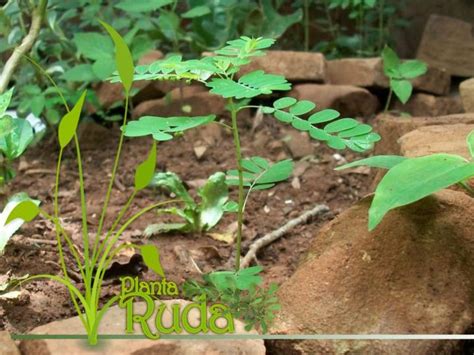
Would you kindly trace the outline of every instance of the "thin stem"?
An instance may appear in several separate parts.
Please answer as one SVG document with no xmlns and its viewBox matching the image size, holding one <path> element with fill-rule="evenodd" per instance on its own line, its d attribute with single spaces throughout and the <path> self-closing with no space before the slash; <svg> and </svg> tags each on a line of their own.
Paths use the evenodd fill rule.
<svg viewBox="0 0 474 355">
<path fill-rule="evenodd" d="M 241 246 L 242 237 L 243 219 L 244 197 L 245 199 L 244 192 L 243 169 L 241 164 L 242 158 L 240 141 L 238 128 L 237 121 L 237 108 L 236 110 L 232 97 L 229 100 L 229 105 L 231 108 L 231 113 L 232 125 L 233 137 L 238 174 L 239 181 L 238 212 L 238 225 L 237 232 L 236 255 L 236 263 L 235 265 L 236 271 L 240 270 Z"/>
<path fill-rule="evenodd" d="M 384 110 L 384 113 L 387 113 L 390 106 L 393 94 L 393 91 L 390 85 L 389 93 Z"/>
<path fill-rule="evenodd" d="M 309 51 L 309 0 L 304 0 L 304 48 L 306 52 Z"/>
<path fill-rule="evenodd" d="M 124 129 L 121 132 L 119 143 L 116 154 L 112 174 L 107 191 L 105 200 L 103 208 L 100 219 L 97 233 L 95 241 L 94 250 L 98 247 L 98 243 L 100 235 L 102 231 L 104 221 L 107 211 L 108 204 L 110 200 L 112 188 L 114 183 L 120 159 L 122 147 L 124 139 Z M 123 122 L 123 126 L 125 126 L 127 122 L 129 96 L 127 95 L 125 99 L 125 106 Z"/>
</svg>

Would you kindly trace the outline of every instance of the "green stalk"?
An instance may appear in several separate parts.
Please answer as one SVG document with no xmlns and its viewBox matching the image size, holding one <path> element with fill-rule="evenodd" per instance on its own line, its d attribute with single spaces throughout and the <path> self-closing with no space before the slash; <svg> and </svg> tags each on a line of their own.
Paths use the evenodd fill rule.
<svg viewBox="0 0 474 355">
<path fill-rule="evenodd" d="M 241 246 L 242 239 L 243 217 L 244 199 L 245 197 L 244 192 L 243 169 L 241 164 L 242 158 L 241 148 L 238 128 L 237 121 L 237 110 L 235 106 L 232 97 L 229 100 L 229 106 L 231 107 L 231 111 L 232 127 L 233 137 L 238 174 L 239 184 L 238 195 L 238 226 L 237 231 L 236 254 L 236 261 L 235 265 L 236 271 L 240 270 Z"/>
<path fill-rule="evenodd" d="M 96 251 L 102 230 L 104 221 L 106 215 L 109 202 L 110 201 L 111 193 L 117 171 L 122 149 L 124 138 L 124 129 L 121 132 L 119 143 L 116 154 L 111 178 L 108 187 L 104 204 L 99 223 L 97 234 L 95 239 L 94 248 L 94 257 Z M 128 109 L 129 103 L 129 96 L 127 95 L 125 99 L 125 107 L 123 121 L 123 126 L 125 126 L 127 122 Z"/>
<path fill-rule="evenodd" d="M 389 93 L 384 110 L 384 113 L 388 113 L 387 112 L 390 106 L 393 94 L 393 90 L 391 86 L 390 85 Z"/>
</svg>

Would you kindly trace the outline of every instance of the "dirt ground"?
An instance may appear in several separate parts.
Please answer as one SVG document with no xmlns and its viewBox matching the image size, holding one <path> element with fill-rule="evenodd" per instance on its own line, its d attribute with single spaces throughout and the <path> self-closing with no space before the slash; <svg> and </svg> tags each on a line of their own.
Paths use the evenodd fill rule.
<svg viewBox="0 0 474 355">
<path fill-rule="evenodd" d="M 257 257 L 264 269 L 264 281 L 282 283 L 293 273 L 309 242 L 316 234 L 321 224 L 332 218 L 367 193 L 370 180 L 366 172 L 352 173 L 333 171 L 340 159 L 354 160 L 357 156 L 346 151 L 335 157 L 334 151 L 314 142 L 314 155 L 295 162 L 301 185 L 299 189 L 289 180 L 270 190 L 253 193 L 248 204 L 245 221 L 244 254 L 252 240 L 274 230 L 317 204 L 324 203 L 330 207 L 331 213 L 296 228 L 278 241 L 265 248 Z M 162 263 L 168 278 L 179 283 L 199 275 L 192 259 L 204 273 L 227 267 L 232 259 L 233 245 L 213 239 L 205 235 L 162 235 L 146 240 L 141 233 L 146 226 L 164 220 L 155 213 L 149 213 L 132 225 L 120 240 L 138 243 L 153 243 L 160 247 Z M 218 125 L 214 127 L 194 130 L 175 140 L 158 145 L 158 169 L 173 171 L 192 187 L 216 171 L 225 171 L 235 167 L 231 135 Z M 0 304 L 0 328 L 13 332 L 24 332 L 51 321 L 73 316 L 74 312 L 67 290 L 57 283 L 42 280 L 28 283 L 24 288 L 24 296 L 13 302 Z M 0 261 L 0 275 L 9 272 L 16 276 L 44 273 L 59 274 L 58 256 L 55 244 L 55 232 L 51 223 L 38 219 L 27 225 L 10 242 Z M 90 230 L 94 230 L 97 226 L 118 140 L 119 129 L 88 124 L 81 135 Z M 43 142 L 39 149 L 32 149 L 20 163 L 18 176 L 12 184 L 10 193 L 25 191 L 32 197 L 39 199 L 46 210 L 51 211 L 57 150 L 56 141 Z M 261 155 L 274 161 L 291 155 L 283 141 L 291 129 L 270 118 L 264 120 L 256 130 L 252 130 L 253 118 L 249 116 L 240 119 L 243 156 Z M 78 245 L 82 245 L 78 178 L 74 152 L 71 147 L 65 154 L 61 178 L 60 203 L 64 226 Z M 152 138 L 142 139 L 126 139 L 120 169 L 108 212 L 109 217 L 117 214 L 133 190 L 134 168 L 145 158 Z M 140 272 L 138 265 L 127 264 L 133 252 L 121 255 L 118 262 L 126 265 L 113 269 L 103 290 L 102 301 L 119 292 L 118 278 L 121 274 Z M 170 198 L 164 192 L 148 190 L 139 193 L 129 213 L 135 212 L 152 203 Z M 193 149 L 197 140 L 205 141 L 211 135 L 214 141 L 201 159 L 197 159 Z M 229 213 L 215 228 L 214 232 L 223 232 L 232 227 L 235 216 Z M 144 272 L 141 277 L 145 279 L 154 277 L 151 272 Z M 67 253 L 68 265 L 73 268 L 72 257 Z"/>
</svg>

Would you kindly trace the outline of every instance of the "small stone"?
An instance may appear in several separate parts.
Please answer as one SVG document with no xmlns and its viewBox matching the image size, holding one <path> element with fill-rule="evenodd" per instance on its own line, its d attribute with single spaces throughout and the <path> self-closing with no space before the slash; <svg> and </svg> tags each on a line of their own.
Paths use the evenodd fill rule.
<svg viewBox="0 0 474 355">
<path fill-rule="evenodd" d="M 295 189 L 297 190 L 301 189 L 301 183 L 299 177 L 294 177 L 291 182 L 291 186 Z"/>
<path fill-rule="evenodd" d="M 311 141 L 309 137 L 306 133 L 293 130 L 292 131 L 288 131 L 286 137 L 284 138 L 284 142 L 289 150 L 292 157 L 298 159 L 313 154 L 313 147 Z"/>
<path fill-rule="evenodd" d="M 472 78 L 461 82 L 461 83 L 459 87 L 460 95 L 462 100 L 462 104 L 465 111 L 466 112 L 474 112 L 474 78 Z"/>
<path fill-rule="evenodd" d="M 207 146 L 196 146 L 192 149 L 194 149 L 194 152 L 198 160 L 202 158 L 207 150 Z"/>
<path fill-rule="evenodd" d="M 407 103 L 403 105 L 399 100 L 395 101 L 394 109 L 401 112 L 406 112 L 413 116 L 424 117 L 430 117 L 441 116 L 460 113 L 464 111 L 460 96 L 447 96 L 443 97 L 420 93 L 418 93 L 413 95 Z"/>
</svg>

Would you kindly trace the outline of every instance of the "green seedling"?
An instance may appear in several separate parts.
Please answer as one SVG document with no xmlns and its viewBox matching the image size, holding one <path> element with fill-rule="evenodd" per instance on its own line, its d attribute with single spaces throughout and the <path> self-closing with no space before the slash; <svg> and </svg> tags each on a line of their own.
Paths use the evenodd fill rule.
<svg viewBox="0 0 474 355">
<path fill-rule="evenodd" d="M 456 184 L 467 190 L 470 195 L 474 196 L 474 191 L 466 181 L 474 177 L 474 130 L 467 136 L 467 145 L 472 159 L 468 160 L 458 155 L 440 153 L 420 157 L 410 158 L 399 156 L 376 156 L 346 164 L 336 169 L 338 170 L 360 166 L 364 166 L 387 169 L 388 171 L 378 185 L 369 211 L 369 219 L 368 226 L 370 231 L 376 228 L 383 218 L 390 210 L 413 203 L 440 190 Z"/>
<path fill-rule="evenodd" d="M 393 92 L 404 105 L 410 99 L 413 89 L 413 84 L 409 81 L 427 73 L 427 67 L 424 62 L 417 60 L 413 60 L 401 61 L 397 54 L 390 48 L 387 45 L 382 52 L 383 66 L 384 73 L 390 81 L 389 85 L 390 85 L 389 93 L 385 107 L 384 112 L 387 112 L 390 106 Z"/>
<path fill-rule="evenodd" d="M 200 202 L 197 202 L 189 193 L 180 178 L 175 174 L 171 172 L 161 172 L 155 174 L 149 186 L 155 188 L 162 188 L 173 194 L 184 203 L 184 208 L 175 207 L 157 210 L 158 213 L 166 213 L 176 215 L 183 219 L 184 223 L 161 223 L 149 225 L 145 230 L 145 236 L 149 237 L 163 233 L 172 232 L 197 233 L 206 232 L 213 228 L 221 219 L 225 212 L 236 212 L 237 207 L 235 202 L 229 200 L 225 174 L 221 172 L 218 172 L 209 177 L 205 185 L 196 192 L 200 198 Z"/>
<path fill-rule="evenodd" d="M 153 140 L 148 155 L 135 170 L 134 189 L 127 202 L 114 219 L 110 228 L 105 231 L 105 220 L 112 189 L 118 170 L 126 130 L 122 130 L 103 207 L 95 239 L 91 241 L 87 217 L 87 209 L 81 153 L 78 137 L 76 132 L 86 97 L 85 90 L 71 109 L 65 100 L 64 105 L 67 113 L 60 121 L 58 131 L 59 152 L 55 178 L 55 184 L 53 200 L 53 215 L 48 213 L 31 200 L 25 200 L 17 203 L 9 212 L 2 226 L 9 226 L 19 219 L 28 222 L 40 215 L 54 224 L 62 275 L 41 274 L 28 277 L 25 281 L 46 278 L 63 284 L 68 290 L 75 309 L 87 333 L 89 344 L 97 344 L 99 323 L 107 309 L 119 300 L 119 295 L 112 297 L 101 307 L 99 303 L 104 276 L 115 256 L 123 249 L 131 246 L 140 250 L 145 264 L 158 275 L 164 276 L 159 259 L 159 252 L 154 245 L 139 245 L 119 244 L 119 239 L 127 228 L 136 220 L 148 212 L 176 202 L 176 200 L 158 202 L 140 210 L 129 218 L 124 218 L 138 192 L 146 188 L 154 177 L 157 156 L 156 141 L 172 139 L 174 134 L 213 120 L 214 116 L 205 117 L 205 120 L 189 117 L 168 118 L 165 124 L 159 124 L 153 127 Z M 73 239 L 61 224 L 59 198 L 60 173 L 64 151 L 72 142 L 75 146 L 80 189 L 82 220 L 82 254 L 78 250 L 78 246 L 74 244 Z M 130 92 L 134 74 L 134 67 L 131 53 L 122 37 L 108 24 L 100 22 L 114 42 L 116 67 L 125 92 L 125 111 L 123 117 L 123 126 L 127 125 Z M 82 278 L 81 285 L 76 285 L 69 276 L 64 253 L 67 248 L 70 252 Z M 51 77 L 46 77 L 52 81 L 53 87 L 57 87 Z"/>
<path fill-rule="evenodd" d="M 261 157 L 252 157 L 246 160 L 242 155 L 240 136 L 238 126 L 238 113 L 245 108 L 260 108 L 265 114 L 274 116 L 280 122 L 290 125 L 299 131 L 306 132 L 313 138 L 326 144 L 332 148 L 340 150 L 347 148 L 357 152 L 363 152 L 371 148 L 380 138 L 369 125 L 360 123 L 352 118 L 341 118 L 339 112 L 331 109 L 315 111 L 316 105 L 309 101 L 286 97 L 276 100 L 272 106 L 262 106 L 248 105 L 247 101 L 261 96 L 291 89 L 291 84 L 282 75 L 265 73 L 262 69 L 238 76 L 238 72 L 254 58 L 265 54 L 264 50 L 272 46 L 275 41 L 271 39 L 242 37 L 240 39 L 229 41 L 225 47 L 215 51 L 214 55 L 197 60 L 183 60 L 181 56 L 174 55 L 146 66 L 140 66 L 136 68 L 134 80 L 173 80 L 196 81 L 208 87 L 211 93 L 225 98 L 231 118 L 229 128 L 232 133 L 235 153 L 236 169 L 229 171 L 227 180 L 230 185 L 236 185 L 238 189 L 237 214 L 237 229 L 235 257 L 235 271 L 225 271 L 226 277 L 217 277 L 220 273 L 212 273 L 205 277 L 209 280 L 203 285 L 192 284 L 195 291 L 197 286 L 223 296 L 219 289 L 232 288 L 232 292 L 225 292 L 226 296 L 231 298 L 237 304 L 249 294 L 255 296 L 269 293 L 257 287 L 258 281 L 251 285 L 257 289 L 235 289 L 227 284 L 229 278 L 237 278 L 242 273 L 251 272 L 240 268 L 242 233 L 246 201 L 251 191 L 268 189 L 285 180 L 291 175 L 293 164 L 288 159 L 273 164 Z M 171 138 L 160 135 L 156 125 L 167 125 L 167 117 L 145 117 L 136 122 L 131 122 L 125 126 L 125 135 L 142 136 L 150 135 L 157 139 L 165 140 Z M 247 322 L 262 329 L 268 325 L 268 319 L 257 318 Z M 261 315 L 257 301 L 248 305 Z M 262 269 L 249 269 L 257 275 Z M 111 81 L 120 81 L 119 75 Z M 263 303 L 269 307 L 273 306 Z"/>
<path fill-rule="evenodd" d="M 12 99 L 13 89 L 11 89 L 0 95 L 0 187 L 2 187 L 16 176 L 13 167 L 13 161 L 21 156 L 32 142 L 33 142 L 34 136 L 33 128 L 27 120 L 18 118 L 14 118 L 5 113 Z"/>
</svg>

